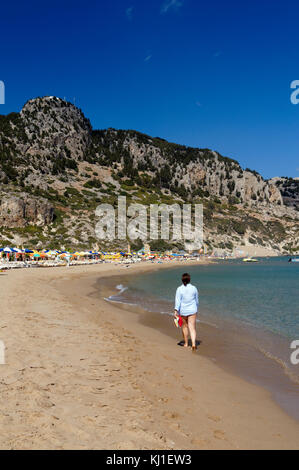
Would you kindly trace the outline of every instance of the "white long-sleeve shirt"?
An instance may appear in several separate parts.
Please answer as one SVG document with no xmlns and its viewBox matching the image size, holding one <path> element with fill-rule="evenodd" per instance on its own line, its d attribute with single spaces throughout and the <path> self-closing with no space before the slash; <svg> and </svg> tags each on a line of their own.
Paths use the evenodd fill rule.
<svg viewBox="0 0 299 470">
<path fill-rule="evenodd" d="M 196 287 L 189 283 L 185 286 L 183 284 L 177 288 L 175 300 L 175 309 L 183 316 L 191 315 L 197 313 L 199 301 L 198 300 L 198 291 Z"/>
</svg>

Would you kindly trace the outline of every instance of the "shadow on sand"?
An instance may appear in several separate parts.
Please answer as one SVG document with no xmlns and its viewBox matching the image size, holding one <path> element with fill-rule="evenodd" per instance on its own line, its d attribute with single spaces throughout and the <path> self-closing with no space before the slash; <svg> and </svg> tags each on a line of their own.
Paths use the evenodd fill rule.
<svg viewBox="0 0 299 470">
<path fill-rule="evenodd" d="M 177 345 L 183 347 L 184 345 L 184 341 L 182 340 L 178 342 Z M 199 340 L 196 340 L 196 347 L 201 346 L 199 345 L 203 342 Z M 191 339 L 189 339 L 188 342 L 188 346 L 190 347 L 192 346 Z"/>
</svg>

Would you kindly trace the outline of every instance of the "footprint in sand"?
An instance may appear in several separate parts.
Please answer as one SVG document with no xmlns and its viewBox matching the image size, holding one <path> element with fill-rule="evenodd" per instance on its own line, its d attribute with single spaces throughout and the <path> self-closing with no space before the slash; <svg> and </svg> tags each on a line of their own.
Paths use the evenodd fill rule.
<svg viewBox="0 0 299 470">
<path fill-rule="evenodd" d="M 176 373 L 174 373 L 173 376 L 174 377 L 179 380 L 179 379 L 183 378 L 183 375 Z M 169 370 L 171 370 L 170 368 Z"/>
<path fill-rule="evenodd" d="M 181 416 L 178 413 L 174 412 L 167 412 L 166 410 L 163 414 L 163 416 L 164 416 L 170 419 L 177 419 Z"/>
<path fill-rule="evenodd" d="M 190 401 L 191 399 L 189 396 L 185 395 L 181 398 L 185 401 Z"/>
<path fill-rule="evenodd" d="M 45 397 L 42 397 L 38 399 L 37 398 L 36 403 L 37 405 L 42 408 L 50 408 L 56 405 L 52 402 L 52 401 Z"/>
<path fill-rule="evenodd" d="M 126 450 L 135 449 L 136 447 L 136 445 L 131 441 L 124 441 L 126 442 L 122 442 L 116 445 L 116 449 L 119 450 Z"/>
<path fill-rule="evenodd" d="M 164 403 L 168 403 L 169 399 L 167 398 L 161 397 L 163 398 L 161 398 L 157 401 Z"/>
<path fill-rule="evenodd" d="M 207 415 L 208 419 L 209 419 L 215 422 L 219 422 L 221 421 L 221 417 L 212 415 Z"/>
<path fill-rule="evenodd" d="M 191 440 L 191 444 L 198 446 L 203 446 L 207 444 L 207 441 L 199 438 L 195 438 Z"/>
<path fill-rule="evenodd" d="M 213 433 L 214 437 L 221 440 L 226 440 L 225 433 L 223 431 L 219 430 L 214 430 Z"/>
</svg>

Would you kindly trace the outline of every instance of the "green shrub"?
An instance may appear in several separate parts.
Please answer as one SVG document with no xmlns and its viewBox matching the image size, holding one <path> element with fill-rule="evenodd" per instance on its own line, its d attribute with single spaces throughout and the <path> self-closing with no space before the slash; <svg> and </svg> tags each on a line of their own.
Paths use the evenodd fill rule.
<svg viewBox="0 0 299 470">
<path fill-rule="evenodd" d="M 102 186 L 101 182 L 97 179 L 94 179 L 87 181 L 83 186 L 87 188 L 94 188 L 98 189 L 102 187 Z"/>
</svg>

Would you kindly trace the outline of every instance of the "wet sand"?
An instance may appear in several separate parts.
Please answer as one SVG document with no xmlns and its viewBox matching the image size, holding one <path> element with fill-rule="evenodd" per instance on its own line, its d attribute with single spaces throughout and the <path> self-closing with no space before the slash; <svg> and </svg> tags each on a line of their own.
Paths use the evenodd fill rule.
<svg viewBox="0 0 299 470">
<path fill-rule="evenodd" d="M 137 311 L 124 310 L 100 297 L 98 290 L 99 279 L 134 272 L 165 268 L 170 266 L 147 263 L 126 268 L 108 264 L 102 265 L 13 271 L 0 275 L 1 297 L 0 338 L 6 344 L 6 365 L 0 365 L 1 412 L 0 417 L 0 449 L 276 449 L 299 449 L 299 425 L 276 405 L 268 392 L 222 369 L 209 359 L 177 346 L 177 341 L 159 330 L 145 325 Z M 109 294 L 103 282 L 101 296 Z"/>
</svg>

